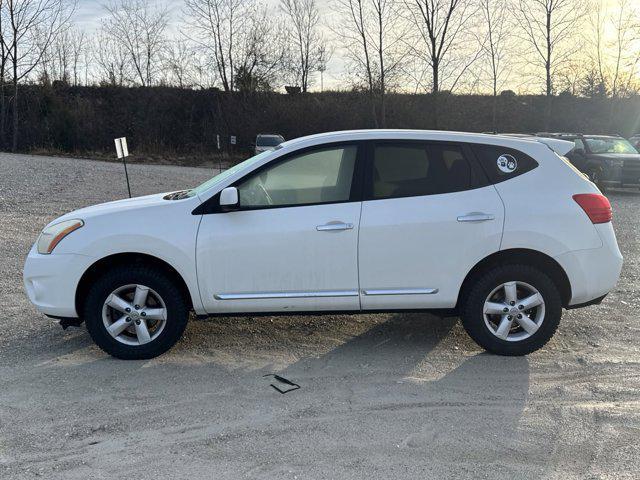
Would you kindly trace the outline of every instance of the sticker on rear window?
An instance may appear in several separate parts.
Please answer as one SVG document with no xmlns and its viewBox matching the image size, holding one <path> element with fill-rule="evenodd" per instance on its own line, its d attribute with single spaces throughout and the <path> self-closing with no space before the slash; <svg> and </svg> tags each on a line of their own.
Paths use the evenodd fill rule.
<svg viewBox="0 0 640 480">
<path fill-rule="evenodd" d="M 510 173 L 514 172 L 517 168 L 517 161 L 515 157 L 509 154 L 502 154 L 497 160 L 497 165 L 500 171 L 504 173 Z"/>
</svg>

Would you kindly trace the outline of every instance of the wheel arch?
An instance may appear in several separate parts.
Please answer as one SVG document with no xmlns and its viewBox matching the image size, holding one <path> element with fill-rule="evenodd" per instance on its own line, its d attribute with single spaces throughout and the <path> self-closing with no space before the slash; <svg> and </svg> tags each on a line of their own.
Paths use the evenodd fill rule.
<svg viewBox="0 0 640 480">
<path fill-rule="evenodd" d="M 141 264 L 161 269 L 174 279 L 190 309 L 193 309 L 193 300 L 187 284 L 182 276 L 175 268 L 165 261 L 152 255 L 136 252 L 126 252 L 108 255 L 96 261 L 84 272 L 79 281 L 76 289 L 75 300 L 75 304 L 76 312 L 81 315 L 83 305 L 82 303 L 93 280 L 97 278 L 103 273 L 117 266 L 136 264 Z"/>
<path fill-rule="evenodd" d="M 558 288 L 562 301 L 563 308 L 568 305 L 572 296 L 571 284 L 565 271 L 559 263 L 550 256 L 537 250 L 525 249 L 508 249 L 493 253 L 480 261 L 471 269 L 465 278 L 460 289 L 456 305 L 456 310 L 458 310 L 462 299 L 465 298 L 475 278 L 484 272 L 498 265 L 511 264 L 523 264 L 538 268 L 550 277 Z"/>
</svg>

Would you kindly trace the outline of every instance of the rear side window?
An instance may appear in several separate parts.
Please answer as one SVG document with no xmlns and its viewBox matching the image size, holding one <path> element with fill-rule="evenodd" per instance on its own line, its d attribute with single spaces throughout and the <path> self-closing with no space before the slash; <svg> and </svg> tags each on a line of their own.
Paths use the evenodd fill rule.
<svg viewBox="0 0 640 480">
<path fill-rule="evenodd" d="M 475 176 L 461 146 L 457 145 L 418 143 L 383 143 L 374 145 L 371 166 L 369 188 L 369 198 L 374 199 L 394 198 L 448 193 L 470 189 L 476 186 Z"/>
<path fill-rule="evenodd" d="M 530 156 L 518 150 L 500 146 L 492 145 L 478 145 L 472 147 L 482 167 L 491 183 L 498 183 L 523 174 L 535 169 L 539 164 Z"/>
</svg>

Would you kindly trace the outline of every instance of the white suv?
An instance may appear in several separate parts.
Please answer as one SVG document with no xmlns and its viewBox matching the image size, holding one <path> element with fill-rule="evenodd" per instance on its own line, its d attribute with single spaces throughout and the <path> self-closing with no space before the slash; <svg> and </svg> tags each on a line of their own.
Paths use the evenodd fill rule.
<svg viewBox="0 0 640 480">
<path fill-rule="evenodd" d="M 60 217 L 45 228 L 28 255 L 23 278 L 29 298 L 45 315 L 78 323 L 83 319 L 94 341 L 107 352 L 119 358 L 151 358 L 168 350 L 182 335 L 191 309 L 199 316 L 304 312 L 374 312 L 430 310 L 459 315 L 470 336 L 485 349 L 504 355 L 523 355 L 540 348 L 551 338 L 559 324 L 562 310 L 598 303 L 615 285 L 623 264 L 612 226 L 610 202 L 561 156 L 574 145 L 568 142 L 448 132 L 370 130 L 322 134 L 285 142 L 274 151 L 259 154 L 191 190 L 123 200 L 82 209 Z"/>
</svg>

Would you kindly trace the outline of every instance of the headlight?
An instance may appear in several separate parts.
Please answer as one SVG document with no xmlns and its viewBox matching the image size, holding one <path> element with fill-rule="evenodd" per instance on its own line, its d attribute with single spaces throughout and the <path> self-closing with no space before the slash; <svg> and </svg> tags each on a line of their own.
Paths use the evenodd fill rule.
<svg viewBox="0 0 640 480">
<path fill-rule="evenodd" d="M 40 235 L 37 241 L 37 249 L 39 254 L 50 254 L 62 239 L 72 232 L 82 227 L 85 223 L 81 220 L 77 219 L 75 220 L 67 220 L 45 228 Z"/>
</svg>

